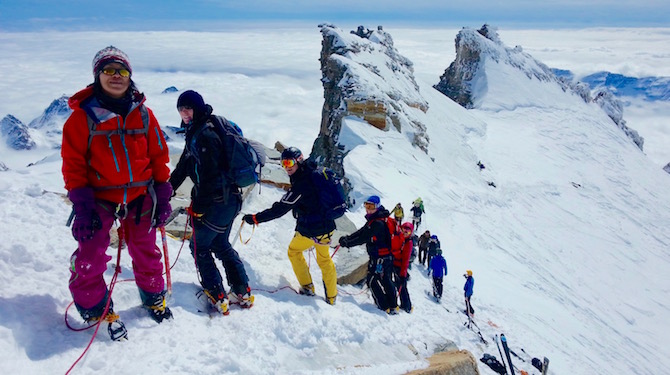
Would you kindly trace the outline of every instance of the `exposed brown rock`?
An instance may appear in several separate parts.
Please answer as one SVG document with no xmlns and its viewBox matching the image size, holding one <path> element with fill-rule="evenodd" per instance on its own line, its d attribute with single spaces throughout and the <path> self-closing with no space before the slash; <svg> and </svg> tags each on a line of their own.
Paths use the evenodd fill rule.
<svg viewBox="0 0 670 375">
<path fill-rule="evenodd" d="M 406 374 L 408 375 L 479 375 L 480 373 L 477 366 L 477 362 L 474 356 L 468 350 L 461 350 L 457 351 L 450 351 L 438 353 L 428 358 L 430 364 L 428 368 L 412 371 Z"/>
</svg>

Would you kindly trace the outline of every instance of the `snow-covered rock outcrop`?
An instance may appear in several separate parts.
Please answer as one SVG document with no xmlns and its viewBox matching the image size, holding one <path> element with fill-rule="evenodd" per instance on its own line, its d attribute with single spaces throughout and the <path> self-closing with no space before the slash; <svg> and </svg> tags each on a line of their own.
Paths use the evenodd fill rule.
<svg viewBox="0 0 670 375">
<path fill-rule="evenodd" d="M 603 91 L 598 92 L 593 99 L 590 87 L 582 82 L 573 82 L 570 76 L 557 76 L 553 70 L 523 51 L 519 45 L 513 48 L 506 47 L 500 39 L 495 28 L 485 25 L 480 29 L 463 28 L 458 34 L 455 40 L 456 50 L 456 58 L 445 71 L 434 88 L 466 108 L 489 109 L 503 108 L 508 110 L 513 108 L 539 104 L 551 107 L 555 97 L 563 92 L 573 94 L 586 103 L 594 102 L 598 104 L 619 128 L 642 150 L 644 141 L 636 131 L 627 127 L 623 115 L 623 107 L 616 97 Z M 509 65 L 513 70 L 500 68 Z"/>
<path fill-rule="evenodd" d="M 35 147 L 35 143 L 29 134 L 28 127 L 15 117 L 11 115 L 8 115 L 0 121 L 0 133 L 5 139 L 7 145 L 16 150 L 29 150 Z"/>
<path fill-rule="evenodd" d="M 357 31 L 346 32 L 332 25 L 321 24 L 320 28 L 323 35 L 321 57 L 322 82 L 324 89 L 324 101 L 320 131 L 312 149 L 311 156 L 317 163 L 328 166 L 341 175 L 345 175 L 342 162 L 347 150 L 339 141 L 342 121 L 345 117 L 352 116 L 363 120 L 372 126 L 384 131 L 393 131 L 403 133 L 415 147 L 427 152 L 429 141 L 426 131 L 426 126 L 417 119 L 415 112 L 425 113 L 428 109 L 427 101 L 422 97 L 414 77 L 413 62 L 398 53 L 393 44 L 392 37 L 380 27 L 374 30 L 367 30 L 360 26 Z"/>
<path fill-rule="evenodd" d="M 593 101 L 598 104 L 619 128 L 623 130 L 628 137 L 643 151 L 644 138 L 639 135 L 637 131 L 630 128 L 626 125 L 626 122 L 623 118 L 623 103 L 607 89 L 604 89 L 596 94 Z"/>
<path fill-rule="evenodd" d="M 40 116 L 31 121 L 28 126 L 29 128 L 39 130 L 40 138 L 37 142 L 51 148 L 60 148 L 62 137 L 62 129 L 65 122 L 72 112 L 68 105 L 69 96 L 63 95 L 60 98 L 53 100 Z"/>
</svg>

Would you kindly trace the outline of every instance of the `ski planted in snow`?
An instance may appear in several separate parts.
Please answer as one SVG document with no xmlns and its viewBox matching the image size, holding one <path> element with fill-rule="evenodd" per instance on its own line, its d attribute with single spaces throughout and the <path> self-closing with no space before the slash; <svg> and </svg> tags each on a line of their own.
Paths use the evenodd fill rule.
<svg viewBox="0 0 670 375">
<path fill-rule="evenodd" d="M 547 375 L 548 368 L 549 364 L 549 360 L 546 356 L 545 358 L 544 356 L 543 363 L 542 375 Z"/>
<path fill-rule="evenodd" d="M 515 375 L 514 368 L 511 360 L 510 351 L 507 342 L 507 340 L 504 334 L 500 334 L 500 340 L 502 344 L 505 354 L 510 372 L 511 375 Z"/>
<path fill-rule="evenodd" d="M 496 344 L 498 349 L 502 364 L 505 369 L 505 374 L 507 374 L 507 368 L 504 359 L 504 357 L 499 344 L 499 338 L 497 334 L 496 333 L 495 338 Z"/>
</svg>

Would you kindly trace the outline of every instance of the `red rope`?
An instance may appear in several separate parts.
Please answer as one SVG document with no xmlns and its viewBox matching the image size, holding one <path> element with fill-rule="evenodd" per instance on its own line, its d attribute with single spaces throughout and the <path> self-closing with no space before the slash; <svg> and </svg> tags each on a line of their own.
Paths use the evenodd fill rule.
<svg viewBox="0 0 670 375">
<path fill-rule="evenodd" d="M 66 375 L 70 373 L 87 352 L 90 348 L 97 334 L 104 317 L 107 315 L 110 306 L 112 294 L 114 287 L 117 282 L 118 274 L 121 273 L 120 260 L 122 247 L 125 235 L 122 221 L 120 219 L 120 225 L 117 232 L 119 239 L 117 257 L 117 261 L 114 274 L 110 282 L 109 290 L 107 299 L 104 310 L 98 322 L 94 325 L 96 328 L 87 346 L 81 354 L 66 372 Z M 66 325 L 70 327 L 67 321 L 67 311 L 66 309 L 65 319 Z M 90 326 L 79 330 L 84 330 L 93 326 Z"/>
</svg>

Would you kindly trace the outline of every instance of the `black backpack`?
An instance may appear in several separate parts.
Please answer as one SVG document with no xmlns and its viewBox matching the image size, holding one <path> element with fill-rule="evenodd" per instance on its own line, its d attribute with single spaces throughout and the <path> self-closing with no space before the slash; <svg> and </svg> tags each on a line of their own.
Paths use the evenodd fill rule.
<svg viewBox="0 0 670 375">
<path fill-rule="evenodd" d="M 241 129 L 234 123 L 229 121 L 221 116 L 211 116 L 210 119 L 214 129 L 219 137 L 223 146 L 223 174 L 227 182 L 240 188 L 249 186 L 260 181 L 260 171 L 265 162 L 265 154 L 261 149 L 257 150 L 242 134 Z"/>
<path fill-rule="evenodd" d="M 334 220 L 344 215 L 344 214 L 347 209 L 344 190 L 340 179 L 331 169 L 324 167 L 316 168 L 311 172 L 312 181 L 316 188 L 318 193 L 319 202 L 322 207 L 326 219 Z"/>
<path fill-rule="evenodd" d="M 498 361 L 496 357 L 491 355 L 487 353 L 484 353 L 482 358 L 479 360 L 484 363 L 489 367 L 495 372 L 499 374 L 503 375 L 507 374 L 505 366 L 502 363 Z"/>
</svg>

